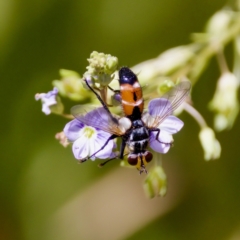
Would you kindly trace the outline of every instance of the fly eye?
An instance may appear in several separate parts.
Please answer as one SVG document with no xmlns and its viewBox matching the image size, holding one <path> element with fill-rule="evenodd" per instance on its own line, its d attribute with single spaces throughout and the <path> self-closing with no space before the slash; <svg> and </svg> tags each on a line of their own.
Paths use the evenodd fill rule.
<svg viewBox="0 0 240 240">
<path fill-rule="evenodd" d="M 145 157 L 146 162 L 148 162 L 148 163 L 152 160 L 153 156 L 151 152 L 147 151 L 146 151 L 144 155 Z"/>
<path fill-rule="evenodd" d="M 134 166 L 138 164 L 138 155 L 134 154 L 130 154 L 128 157 L 128 162 L 129 164 Z"/>
</svg>

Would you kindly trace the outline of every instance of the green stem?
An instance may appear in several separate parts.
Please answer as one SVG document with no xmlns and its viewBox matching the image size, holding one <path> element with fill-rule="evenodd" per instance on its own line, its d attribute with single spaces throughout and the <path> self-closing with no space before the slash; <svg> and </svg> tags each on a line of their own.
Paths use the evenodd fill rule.
<svg viewBox="0 0 240 240">
<path fill-rule="evenodd" d="M 189 113 L 197 122 L 199 124 L 200 128 L 204 128 L 207 127 L 207 123 L 206 122 L 200 113 L 193 107 L 189 104 L 185 102 L 183 106 L 184 106 L 185 111 Z"/>
</svg>

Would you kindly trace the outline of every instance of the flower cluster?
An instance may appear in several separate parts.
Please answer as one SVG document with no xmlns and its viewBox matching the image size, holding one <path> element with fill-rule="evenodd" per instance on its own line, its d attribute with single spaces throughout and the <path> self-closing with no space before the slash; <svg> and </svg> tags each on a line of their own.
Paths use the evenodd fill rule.
<svg viewBox="0 0 240 240">
<path fill-rule="evenodd" d="M 56 134 L 56 138 L 65 147 L 71 144 L 74 157 L 81 162 L 88 160 L 102 159 L 106 161 L 102 165 L 113 159 L 119 158 L 123 159 L 128 154 L 128 163 L 137 167 L 140 172 L 146 172 L 145 165 L 153 159 L 157 163 L 150 169 L 144 184 L 144 188 L 149 198 L 158 195 L 163 196 L 166 192 L 166 175 L 156 156 L 167 153 L 172 146 L 174 134 L 181 130 L 184 124 L 181 120 L 174 116 L 184 110 L 194 118 L 200 127 L 199 139 L 203 149 L 205 161 L 219 158 L 221 153 L 221 146 L 213 129 L 209 127 L 200 112 L 192 106 L 189 94 L 191 84 L 189 83 L 184 84 L 184 80 L 191 81 L 193 86 L 206 67 L 210 58 L 216 55 L 221 74 L 217 82 L 217 87 L 209 106 L 214 113 L 214 128 L 219 131 L 230 129 L 233 125 L 239 111 L 238 95 L 240 70 L 240 40 L 239 36 L 240 32 L 240 13 L 227 10 L 223 10 L 216 13 L 207 23 L 205 32 L 198 34 L 193 34 L 193 42 L 185 46 L 179 46 L 166 51 L 155 58 L 141 63 L 131 68 L 128 72 L 138 73 L 142 86 L 147 86 L 144 90 L 144 98 L 149 99 L 150 95 L 151 101 L 145 101 L 148 111 L 136 110 L 137 118 L 125 115 L 125 117 L 120 116 L 118 108 L 113 106 L 123 104 L 124 100 L 119 90 L 118 81 L 121 77 L 115 72 L 118 68 L 118 58 L 109 54 L 99 53 L 95 51 L 91 53 L 86 71 L 81 75 L 73 70 L 60 69 L 60 80 L 53 80 L 53 90 L 46 93 L 35 94 L 35 99 L 42 101 L 42 111 L 47 115 L 54 113 L 70 119 L 62 131 Z M 224 55 L 224 46 L 231 41 L 235 41 L 234 49 L 235 54 L 233 65 L 233 71 L 229 70 Z M 64 113 L 64 108 L 60 96 L 81 103 L 69 113 Z M 89 102 L 99 104 L 93 109 L 85 104 Z M 116 140 L 118 137 L 122 138 L 121 148 Z M 126 165 L 127 161 L 123 160 L 120 165 Z M 141 140 L 136 136 L 136 132 L 141 135 Z M 137 98 L 139 94 L 135 94 L 133 98 Z M 141 105 L 141 98 L 137 104 Z M 132 110 L 135 105 L 131 103 Z M 175 111 L 181 104 L 181 108 Z M 163 98 L 158 97 L 164 94 Z"/>
<path fill-rule="evenodd" d="M 96 84 L 100 85 L 100 89 L 101 88 L 108 86 L 111 81 L 112 81 L 114 76 L 111 75 L 116 71 L 118 63 L 118 59 L 116 57 L 112 56 L 109 54 L 99 53 L 95 51 L 93 52 L 92 52 L 89 59 L 88 58 L 89 66 L 87 67 L 87 71 L 83 74 L 83 78 L 88 80 L 89 81 L 95 86 Z"/>
</svg>

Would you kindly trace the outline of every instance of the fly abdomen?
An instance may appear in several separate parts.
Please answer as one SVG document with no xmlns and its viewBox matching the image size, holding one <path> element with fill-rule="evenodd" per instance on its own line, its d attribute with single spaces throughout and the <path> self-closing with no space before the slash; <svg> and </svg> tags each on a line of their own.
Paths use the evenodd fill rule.
<svg viewBox="0 0 240 240">
<path fill-rule="evenodd" d="M 148 139 L 143 139 L 145 140 L 131 141 L 127 143 L 128 145 L 128 149 L 129 147 L 130 152 L 134 153 L 138 153 L 145 152 L 148 145 Z"/>
<path fill-rule="evenodd" d="M 122 104 L 123 110 L 126 116 L 130 117 L 132 119 L 136 119 L 140 118 L 143 111 L 144 103 L 142 95 L 142 90 L 137 78 L 137 77 L 129 68 L 125 67 L 124 67 L 119 70 L 120 94 L 121 93 Z"/>
</svg>

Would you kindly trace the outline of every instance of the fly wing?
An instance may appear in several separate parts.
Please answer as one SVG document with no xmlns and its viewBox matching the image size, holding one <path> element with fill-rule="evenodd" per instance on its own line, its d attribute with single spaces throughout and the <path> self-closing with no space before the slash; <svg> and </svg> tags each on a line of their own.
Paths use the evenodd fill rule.
<svg viewBox="0 0 240 240">
<path fill-rule="evenodd" d="M 73 107 L 72 106 L 71 111 L 72 115 L 77 119 L 86 125 L 94 127 L 109 133 L 112 134 L 119 136 L 123 135 L 125 133 L 125 129 L 119 125 L 119 122 L 117 118 L 112 115 L 103 107 L 96 108 L 92 111 L 86 112 L 87 111 L 85 110 L 90 108 L 84 105 L 77 105 Z"/>
<path fill-rule="evenodd" d="M 149 111 L 144 113 L 142 117 L 143 122 L 145 123 L 148 128 L 155 128 L 159 126 L 159 125 L 167 116 L 172 115 L 174 110 L 176 110 L 189 94 L 191 87 L 191 83 L 188 81 L 184 81 L 175 86 L 175 87 L 165 94 L 160 98 L 153 99 L 153 100 L 149 102 L 148 109 Z"/>
</svg>

